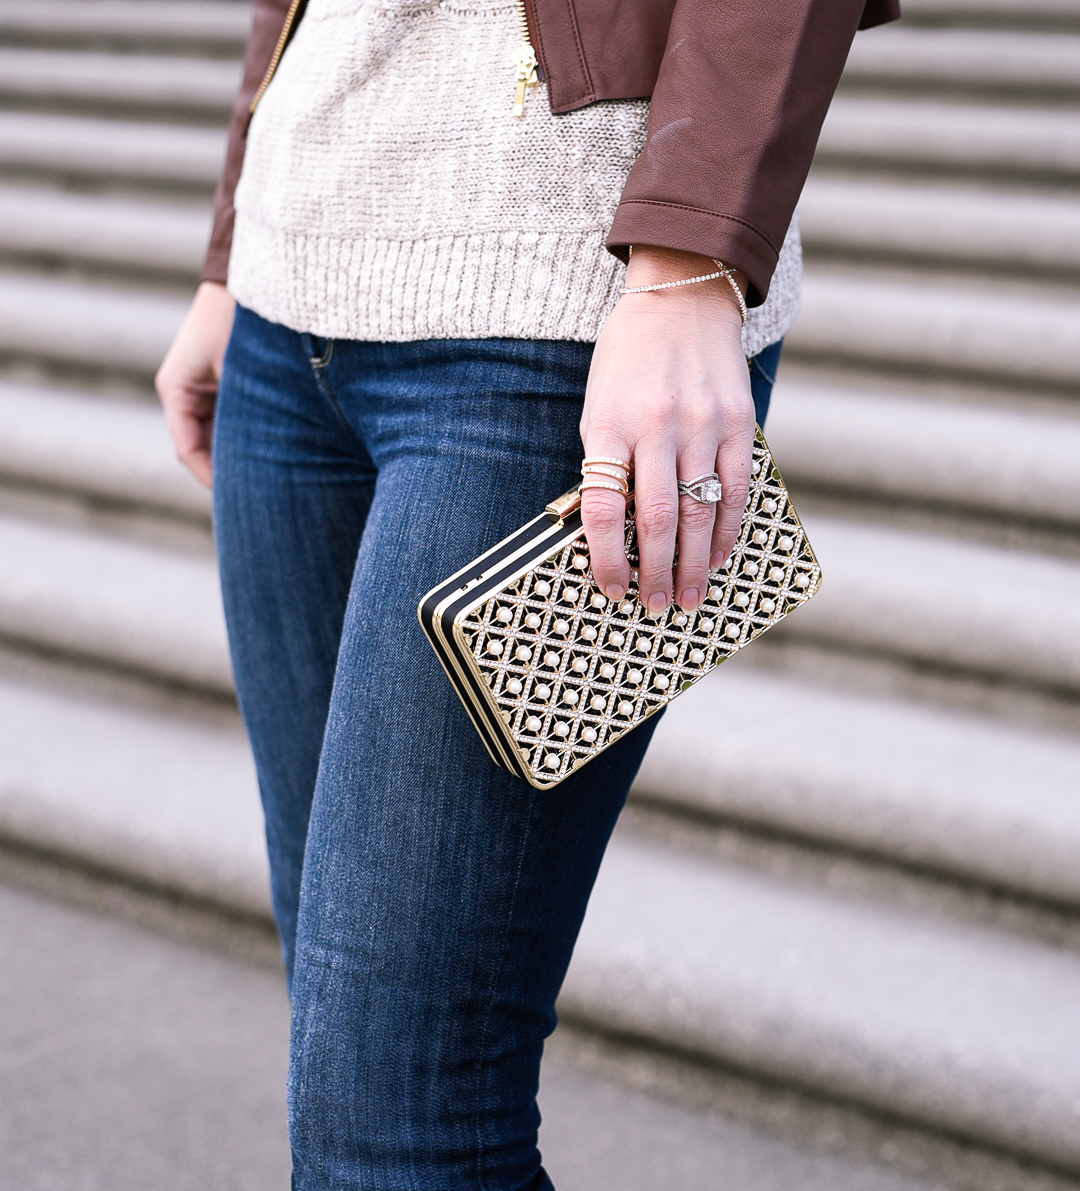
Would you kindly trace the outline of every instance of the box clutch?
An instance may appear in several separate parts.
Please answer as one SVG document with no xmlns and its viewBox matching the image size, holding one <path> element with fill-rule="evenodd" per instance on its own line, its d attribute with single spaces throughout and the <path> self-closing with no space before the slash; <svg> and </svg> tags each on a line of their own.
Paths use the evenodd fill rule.
<svg viewBox="0 0 1080 1191">
<path fill-rule="evenodd" d="M 637 537 L 631 512 L 626 521 L 626 549 L 632 570 L 630 590 L 622 601 L 610 602 L 593 582 L 577 487 L 547 506 L 543 513 L 427 593 L 417 609 L 423 628 L 494 761 L 539 789 L 550 787 L 563 780 L 814 595 L 821 583 L 821 570 L 760 428 L 755 438 L 749 499 L 737 543 L 723 570 L 711 573 L 707 597 L 693 614 L 672 606 L 658 619 L 651 619 L 636 598 Z"/>
</svg>

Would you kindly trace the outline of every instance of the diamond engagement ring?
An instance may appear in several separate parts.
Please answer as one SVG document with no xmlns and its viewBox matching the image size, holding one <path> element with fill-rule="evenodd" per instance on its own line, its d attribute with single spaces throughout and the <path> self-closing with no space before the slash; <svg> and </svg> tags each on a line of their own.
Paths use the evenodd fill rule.
<svg viewBox="0 0 1080 1191">
<path fill-rule="evenodd" d="M 688 496 L 700 503 L 709 504 L 718 503 L 721 499 L 722 490 L 718 474 L 713 471 L 697 477 L 689 481 L 677 481 L 678 494 Z"/>
</svg>

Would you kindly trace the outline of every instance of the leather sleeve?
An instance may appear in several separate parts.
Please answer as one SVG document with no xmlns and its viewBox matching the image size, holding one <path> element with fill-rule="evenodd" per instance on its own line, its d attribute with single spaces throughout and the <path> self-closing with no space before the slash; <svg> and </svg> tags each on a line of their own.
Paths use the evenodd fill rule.
<svg viewBox="0 0 1080 1191">
<path fill-rule="evenodd" d="M 290 0 L 255 0 L 252 31 L 246 50 L 242 85 L 233 110 L 230 122 L 224 171 L 216 191 L 212 232 L 201 280 L 226 283 L 235 214 L 233 197 L 240 175 L 244 157 L 251 102 L 269 66 L 290 5 Z"/>
<path fill-rule="evenodd" d="M 765 299 L 781 246 L 810 167 L 819 134 L 857 29 L 899 16 L 894 0 L 676 0 L 665 53 L 653 91 L 646 146 L 629 174 L 607 243 L 625 261 L 629 244 L 644 244 L 690 251 L 721 260 L 745 273 L 750 280 L 749 304 L 758 305 Z"/>
</svg>

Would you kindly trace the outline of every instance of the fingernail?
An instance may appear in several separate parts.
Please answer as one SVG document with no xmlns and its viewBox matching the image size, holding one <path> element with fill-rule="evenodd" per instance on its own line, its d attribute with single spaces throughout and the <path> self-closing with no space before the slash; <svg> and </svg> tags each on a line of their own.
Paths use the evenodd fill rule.
<svg viewBox="0 0 1080 1191">
<path fill-rule="evenodd" d="M 646 606 L 648 612 L 651 617 L 658 617 L 663 614 L 667 607 L 669 602 L 668 597 L 665 592 L 654 592 L 648 598 Z"/>
<path fill-rule="evenodd" d="M 604 592 L 608 599 L 613 601 L 617 601 L 621 600 L 625 593 L 625 589 L 620 584 L 611 584 L 604 588 Z"/>
<path fill-rule="evenodd" d="M 689 612 L 694 611 L 697 607 L 699 603 L 699 592 L 697 588 L 691 588 L 683 591 L 678 601 L 683 610 Z"/>
</svg>

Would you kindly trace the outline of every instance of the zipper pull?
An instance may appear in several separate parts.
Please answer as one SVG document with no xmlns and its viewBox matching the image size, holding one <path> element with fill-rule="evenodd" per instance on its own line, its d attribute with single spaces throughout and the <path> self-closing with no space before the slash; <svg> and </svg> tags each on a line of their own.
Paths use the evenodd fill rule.
<svg viewBox="0 0 1080 1191">
<path fill-rule="evenodd" d="M 527 42 L 523 42 L 514 52 L 514 61 L 516 68 L 516 87 L 513 113 L 515 117 L 522 118 L 524 114 L 525 97 L 527 88 L 536 86 L 540 83 L 537 73 L 538 60 L 533 47 Z"/>
</svg>

